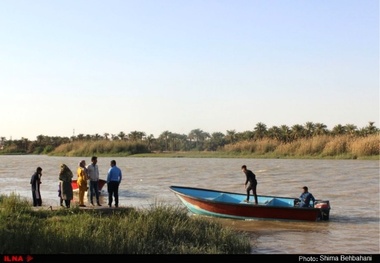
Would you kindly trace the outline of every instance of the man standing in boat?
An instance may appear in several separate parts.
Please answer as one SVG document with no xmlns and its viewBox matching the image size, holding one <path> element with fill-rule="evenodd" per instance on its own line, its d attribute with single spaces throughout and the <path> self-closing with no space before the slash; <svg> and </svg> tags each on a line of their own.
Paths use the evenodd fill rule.
<svg viewBox="0 0 380 263">
<path fill-rule="evenodd" d="M 248 170 L 246 165 L 243 165 L 241 168 L 244 173 L 246 176 L 246 180 L 245 185 L 244 183 L 247 193 L 247 199 L 245 200 L 244 201 L 248 203 L 249 201 L 250 195 L 250 191 L 252 190 L 255 200 L 255 204 L 258 205 L 258 200 L 256 191 L 257 187 L 257 183 L 256 176 L 251 170 Z"/>
<path fill-rule="evenodd" d="M 90 182 L 90 201 L 92 205 L 94 205 L 93 200 L 94 192 L 95 194 L 95 195 L 98 207 L 99 206 L 101 206 L 99 198 L 99 190 L 98 186 L 99 178 L 99 171 L 97 163 L 97 158 L 98 157 L 94 156 L 91 158 L 91 162 L 93 162 L 87 166 L 87 170 Z"/>
</svg>

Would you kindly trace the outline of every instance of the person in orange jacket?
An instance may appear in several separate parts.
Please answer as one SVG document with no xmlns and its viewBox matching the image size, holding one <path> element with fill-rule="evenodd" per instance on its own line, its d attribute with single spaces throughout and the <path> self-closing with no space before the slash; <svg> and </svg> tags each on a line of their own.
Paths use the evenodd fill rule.
<svg viewBox="0 0 380 263">
<path fill-rule="evenodd" d="M 79 206 L 82 207 L 86 207 L 86 205 L 84 203 L 84 197 L 85 193 L 88 189 L 87 183 L 88 179 L 88 178 L 85 159 L 84 161 L 83 159 L 79 164 L 77 171 L 77 177 L 78 175 L 77 181 L 79 193 Z"/>
</svg>

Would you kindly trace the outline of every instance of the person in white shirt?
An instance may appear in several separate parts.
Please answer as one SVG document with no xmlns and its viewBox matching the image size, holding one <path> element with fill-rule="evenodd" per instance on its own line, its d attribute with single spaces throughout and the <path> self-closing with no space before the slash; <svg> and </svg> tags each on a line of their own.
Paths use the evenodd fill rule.
<svg viewBox="0 0 380 263">
<path fill-rule="evenodd" d="M 90 163 L 87 167 L 87 170 L 90 181 L 90 201 L 92 205 L 94 205 L 93 200 L 94 193 L 95 195 L 98 207 L 99 206 L 101 206 L 99 199 L 99 190 L 98 186 L 99 176 L 99 171 L 97 163 L 97 157 L 95 156 L 94 155 L 91 159 L 91 165 Z"/>
</svg>

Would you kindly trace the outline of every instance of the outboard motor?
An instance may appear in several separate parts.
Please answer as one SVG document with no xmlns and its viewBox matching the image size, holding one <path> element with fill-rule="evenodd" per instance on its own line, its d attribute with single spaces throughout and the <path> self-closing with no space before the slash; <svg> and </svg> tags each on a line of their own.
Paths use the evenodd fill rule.
<svg viewBox="0 0 380 263">
<path fill-rule="evenodd" d="M 325 200 L 321 201 L 319 200 L 315 202 L 314 207 L 320 209 L 319 218 L 321 220 L 325 221 L 329 220 L 329 216 L 330 210 L 331 208 L 328 200 Z"/>
</svg>

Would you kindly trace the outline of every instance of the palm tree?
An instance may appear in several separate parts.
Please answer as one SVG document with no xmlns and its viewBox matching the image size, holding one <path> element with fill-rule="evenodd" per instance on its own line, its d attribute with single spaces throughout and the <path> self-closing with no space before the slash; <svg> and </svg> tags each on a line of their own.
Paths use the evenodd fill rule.
<svg viewBox="0 0 380 263">
<path fill-rule="evenodd" d="M 21 140 L 22 140 L 25 152 L 27 152 L 28 148 L 28 144 L 29 140 L 26 138 L 22 137 Z"/>
<path fill-rule="evenodd" d="M 299 139 L 303 137 L 305 132 L 304 132 L 305 130 L 303 126 L 298 124 L 291 126 L 291 136 L 293 140 L 295 140 Z"/>
<path fill-rule="evenodd" d="M 254 134 L 256 134 L 252 131 L 251 131 L 247 130 L 249 131 L 245 131 L 241 133 L 236 134 L 238 135 L 236 136 L 240 138 L 237 140 L 244 140 L 242 141 L 247 140 L 245 141 L 252 140 L 254 138 Z"/>
<path fill-rule="evenodd" d="M 346 128 L 347 134 L 348 132 L 351 136 L 355 135 L 355 134 L 357 130 L 357 126 L 356 126 L 353 124 L 346 124 Z"/>
<path fill-rule="evenodd" d="M 223 133 L 219 132 L 215 132 L 211 134 L 211 137 L 209 141 L 207 141 L 206 145 L 206 149 L 212 151 L 216 151 L 219 147 L 223 147 L 225 144 L 226 143 L 225 136 Z"/>
<path fill-rule="evenodd" d="M 151 134 L 145 138 L 147 145 L 148 150 L 151 151 L 152 145 L 155 140 L 154 136 L 152 135 L 154 134 Z"/>
<path fill-rule="evenodd" d="M 195 129 L 189 132 L 191 133 L 188 134 L 188 138 L 190 138 L 191 142 L 193 139 L 196 143 L 196 145 L 199 140 L 199 137 L 202 131 L 203 130 L 197 129 Z"/>
<path fill-rule="evenodd" d="M 332 130 L 332 134 L 335 135 L 342 135 L 346 133 L 346 127 L 340 124 L 339 124 L 335 126 L 334 126 Z"/>
<path fill-rule="evenodd" d="M 6 139 L 5 137 L 0 137 L 0 150 L 4 149 L 4 147 Z"/>
<path fill-rule="evenodd" d="M 312 122 L 306 122 L 304 129 L 305 127 L 305 134 L 306 138 L 308 138 L 312 137 L 313 133 L 314 135 L 315 129 L 315 124 Z"/>
<path fill-rule="evenodd" d="M 267 133 L 267 127 L 264 123 L 258 122 L 260 123 L 257 123 L 254 129 L 255 133 L 254 136 L 255 139 L 261 139 L 265 137 Z"/>
<path fill-rule="evenodd" d="M 35 138 L 37 138 L 37 143 L 38 145 L 42 145 L 42 143 L 44 140 L 44 136 L 43 135 L 39 135 Z"/>
<path fill-rule="evenodd" d="M 269 137 L 270 138 L 275 139 L 279 141 L 282 141 L 282 131 L 279 127 L 275 126 L 272 126 L 272 127 L 268 129 L 267 133 Z"/>
<path fill-rule="evenodd" d="M 281 140 L 286 143 L 290 141 L 291 139 L 291 132 L 290 128 L 286 125 L 282 125 L 280 126 L 281 134 Z"/>
<path fill-rule="evenodd" d="M 119 140 L 125 140 L 126 138 L 126 134 L 122 131 L 121 130 L 117 136 L 121 139 Z"/>
<path fill-rule="evenodd" d="M 128 136 L 130 140 L 135 141 L 142 141 L 143 137 L 147 136 L 146 135 L 144 132 L 134 131 L 133 131 L 129 133 Z"/>
<path fill-rule="evenodd" d="M 187 146 L 185 146 L 187 137 L 186 135 L 175 133 L 170 133 L 168 136 L 168 147 L 169 147 L 171 151 L 178 151 L 183 149 Z"/>
<path fill-rule="evenodd" d="M 316 123 L 315 126 L 314 135 L 323 135 L 328 134 L 327 126 L 325 124 L 321 123 Z"/>
<path fill-rule="evenodd" d="M 167 131 L 165 131 L 159 136 L 159 140 L 164 141 L 165 147 L 165 151 L 168 151 L 169 135 L 170 137 L 171 132 Z"/>
<path fill-rule="evenodd" d="M 92 136 L 93 140 L 95 140 L 95 141 L 100 139 L 103 137 L 97 133 L 96 134 Z"/>
<path fill-rule="evenodd" d="M 366 129 L 368 132 L 368 134 L 375 134 L 378 130 L 374 125 L 375 122 L 369 122 L 369 124 L 366 128 Z"/>
<path fill-rule="evenodd" d="M 227 130 L 226 133 L 226 141 L 232 144 L 232 143 L 236 142 L 236 131 L 234 130 Z"/>
</svg>

